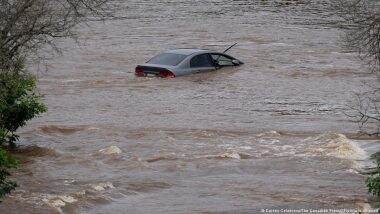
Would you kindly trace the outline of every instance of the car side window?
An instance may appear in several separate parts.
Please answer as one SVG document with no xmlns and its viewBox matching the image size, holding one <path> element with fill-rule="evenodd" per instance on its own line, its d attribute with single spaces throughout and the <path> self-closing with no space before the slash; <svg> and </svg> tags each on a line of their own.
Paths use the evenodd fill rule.
<svg viewBox="0 0 380 214">
<path fill-rule="evenodd" d="M 214 67 L 214 66 L 210 57 L 209 54 L 199 54 L 201 55 L 194 56 L 190 61 L 190 67 Z"/>
<path fill-rule="evenodd" d="M 219 66 L 234 66 L 233 59 L 220 54 L 211 54 L 213 60 L 216 61 Z"/>
</svg>

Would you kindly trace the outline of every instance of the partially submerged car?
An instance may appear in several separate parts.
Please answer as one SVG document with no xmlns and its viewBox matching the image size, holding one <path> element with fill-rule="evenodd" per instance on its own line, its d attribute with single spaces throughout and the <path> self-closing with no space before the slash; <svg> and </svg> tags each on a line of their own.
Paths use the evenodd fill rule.
<svg viewBox="0 0 380 214">
<path fill-rule="evenodd" d="M 178 49 L 174 50 L 171 50 L 160 54 L 154 57 L 144 64 L 137 65 L 135 69 L 135 75 L 141 77 L 147 76 L 151 75 L 165 78 L 169 78 L 201 72 L 209 71 L 213 71 L 223 67 L 230 66 L 238 66 L 244 64 L 239 60 L 226 54 L 209 50 L 197 49 Z"/>
</svg>

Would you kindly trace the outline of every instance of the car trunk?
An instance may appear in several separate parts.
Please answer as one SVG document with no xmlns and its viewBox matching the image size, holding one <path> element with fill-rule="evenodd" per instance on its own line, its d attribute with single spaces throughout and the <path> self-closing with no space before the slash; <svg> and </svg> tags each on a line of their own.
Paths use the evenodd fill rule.
<svg viewBox="0 0 380 214">
<path fill-rule="evenodd" d="M 136 67 L 135 74 L 138 76 L 149 76 L 149 75 L 162 77 L 165 78 L 175 77 L 174 73 L 167 69 L 167 68 L 151 66 L 141 65 L 140 65 Z"/>
</svg>

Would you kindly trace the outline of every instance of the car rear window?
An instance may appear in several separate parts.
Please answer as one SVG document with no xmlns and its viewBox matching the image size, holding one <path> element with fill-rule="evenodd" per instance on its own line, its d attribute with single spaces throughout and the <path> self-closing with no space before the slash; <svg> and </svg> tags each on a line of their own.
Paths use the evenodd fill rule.
<svg viewBox="0 0 380 214">
<path fill-rule="evenodd" d="M 155 64 L 168 65 L 173 66 L 177 65 L 187 57 L 187 55 L 170 53 L 163 53 L 154 57 L 148 61 L 148 63 Z"/>
</svg>

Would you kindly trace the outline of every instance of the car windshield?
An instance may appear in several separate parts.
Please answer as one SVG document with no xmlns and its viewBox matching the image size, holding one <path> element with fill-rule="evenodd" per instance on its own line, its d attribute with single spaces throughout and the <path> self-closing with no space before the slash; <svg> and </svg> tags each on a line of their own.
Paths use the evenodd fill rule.
<svg viewBox="0 0 380 214">
<path fill-rule="evenodd" d="M 148 63 L 154 64 L 167 65 L 173 66 L 177 65 L 187 57 L 187 55 L 170 53 L 164 53 L 156 56 L 149 60 Z"/>
</svg>

